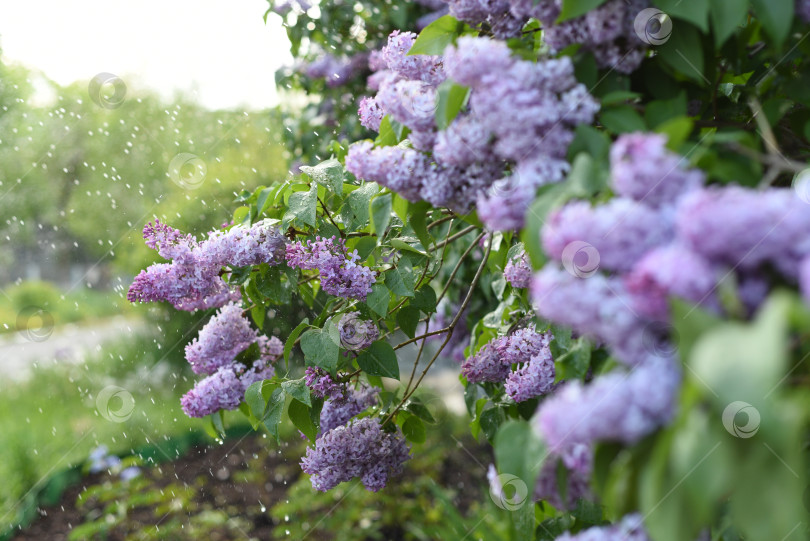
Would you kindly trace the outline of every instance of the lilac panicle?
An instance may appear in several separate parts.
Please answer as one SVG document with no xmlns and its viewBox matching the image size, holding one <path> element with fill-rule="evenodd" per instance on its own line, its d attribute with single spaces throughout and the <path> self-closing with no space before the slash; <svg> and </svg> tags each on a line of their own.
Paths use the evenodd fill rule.
<svg viewBox="0 0 810 541">
<path fill-rule="evenodd" d="M 384 432 L 378 419 L 366 417 L 332 430 L 317 439 L 314 448 L 308 448 L 301 462 L 302 470 L 311 476 L 312 487 L 320 491 L 327 491 L 341 483 L 359 477 L 367 490 L 376 492 L 385 487 L 389 478 L 400 473 L 403 463 L 410 458 L 409 449 L 402 434 L 398 428 L 393 432 Z"/>
<path fill-rule="evenodd" d="M 638 514 L 634 513 L 623 517 L 618 523 L 607 526 L 595 526 L 582 531 L 576 534 L 565 533 L 561 536 L 557 537 L 555 541 L 650 541 L 643 523 L 642 517 Z"/>
<path fill-rule="evenodd" d="M 616 441 L 632 445 L 657 428 L 668 423 L 672 419 L 681 379 L 676 361 L 663 359 L 638 366 L 626 373 L 617 370 L 597 377 L 587 386 L 575 380 L 564 384 L 551 396 L 542 402 L 535 417 L 535 427 L 552 452 L 559 453 L 576 444 L 589 444 L 602 441 Z"/>
<path fill-rule="evenodd" d="M 620 362 L 630 365 L 637 365 L 661 356 L 645 342 L 645 328 L 649 321 L 634 312 L 632 298 L 623 285 L 621 278 L 596 274 L 585 279 L 577 277 L 552 265 L 547 265 L 532 279 L 531 292 L 535 310 L 540 316 L 560 325 L 570 327 L 579 334 L 592 337 L 598 341 L 607 344 Z"/>
<path fill-rule="evenodd" d="M 326 293 L 336 296 L 364 301 L 369 293 L 376 278 L 376 272 L 362 265 L 356 263 L 358 256 L 356 250 L 350 255 L 345 246 L 345 240 L 334 237 L 325 240 L 318 236 L 315 241 L 309 240 L 305 244 L 298 242 L 287 245 L 286 252 L 287 263 L 290 267 L 308 270 L 318 270 L 322 288 Z"/>
<path fill-rule="evenodd" d="M 144 228 L 144 235 L 148 246 L 155 248 L 165 257 L 173 258 L 172 263 L 160 263 L 152 265 L 136 277 L 126 296 L 130 302 L 168 301 L 177 309 L 190 311 L 218 307 L 240 298 L 238 291 L 229 287 L 220 276 L 222 267 L 228 265 L 235 267 L 265 263 L 276 265 L 283 260 L 285 239 L 277 229 L 266 222 L 259 222 L 248 228 L 237 225 L 226 232 L 216 231 L 209 234 L 209 238 L 197 244 L 190 235 L 184 236 L 176 230 L 156 221 L 155 225 L 149 224 Z"/>
<path fill-rule="evenodd" d="M 245 388 L 231 365 L 221 367 L 211 375 L 200 381 L 181 398 L 182 410 L 190 417 L 202 418 L 221 409 L 232 410 L 238 407 L 244 395 Z"/>
<path fill-rule="evenodd" d="M 587 201 L 579 201 L 570 203 L 552 213 L 543 228 L 542 237 L 544 250 L 552 257 L 565 262 L 569 248 L 573 243 L 582 242 L 589 244 L 598 251 L 599 267 L 626 273 L 649 250 L 669 241 L 673 237 L 671 223 L 653 209 L 630 199 L 616 198 L 605 204 L 594 207 Z"/>
<path fill-rule="evenodd" d="M 556 372 L 554 362 L 549 351 L 546 347 L 542 352 L 532 357 L 508 375 L 505 384 L 505 390 L 508 396 L 516 402 L 522 402 L 548 393 L 553 389 Z"/>
<path fill-rule="evenodd" d="M 272 337 L 268 337 L 264 335 L 258 336 L 258 342 L 260 353 L 260 359 L 263 361 L 268 363 L 276 361 L 282 357 L 284 349 L 284 345 L 281 340 L 274 336 Z"/>
<path fill-rule="evenodd" d="M 332 379 L 331 375 L 322 368 L 314 367 L 307 367 L 305 371 L 305 383 L 310 390 L 313 396 L 320 398 L 326 398 L 337 401 L 342 400 L 347 398 L 347 387 L 345 383 L 336 382 Z"/>
<path fill-rule="evenodd" d="M 705 188 L 690 192 L 682 198 L 676 212 L 676 230 L 679 240 L 692 250 L 712 262 L 745 272 L 758 269 L 768 263 L 793 281 L 797 279 L 800 261 L 810 252 L 810 213 L 807 206 L 792 189 L 776 188 L 757 190 L 735 186 Z"/>
<path fill-rule="evenodd" d="M 337 427 L 345 425 L 349 420 L 377 403 L 377 399 L 380 389 L 362 384 L 359 389 L 351 389 L 345 397 L 337 399 L 329 399 L 325 401 L 321 412 L 319 437 Z"/>
<path fill-rule="evenodd" d="M 483 345 L 475 354 L 470 356 L 462 363 L 461 370 L 462 375 L 471 383 L 492 382 L 500 382 L 504 381 L 511 371 L 509 365 L 504 363 L 499 353 L 499 346 L 506 342 L 503 337 Z"/>
<path fill-rule="evenodd" d="M 389 35 L 387 44 L 382 50 L 382 57 L 385 61 L 389 69 L 395 72 L 402 78 L 423 82 L 435 86 L 442 82 L 445 77 L 441 57 L 426 55 L 407 55 L 416 39 L 416 34 L 409 32 L 401 32 L 396 30 Z"/>
<path fill-rule="evenodd" d="M 632 133 L 620 136 L 612 146 L 610 151 L 611 173 L 612 184 L 616 193 L 654 207 L 660 207 L 666 205 L 674 205 L 683 194 L 701 187 L 704 181 L 703 174 L 699 169 L 688 169 L 686 160 L 681 156 L 666 149 L 666 136 L 658 134 Z"/>
<path fill-rule="evenodd" d="M 532 271 L 526 252 L 522 251 L 517 256 L 509 260 L 506 265 L 504 271 L 504 279 L 514 288 L 528 288 L 530 284 Z"/>
<path fill-rule="evenodd" d="M 714 292 L 718 279 L 717 272 L 703 257 L 676 243 L 651 250 L 640 260 L 625 278 L 625 285 L 634 298 L 633 303 L 636 310 L 649 317 L 660 320 L 669 320 L 668 298 L 674 296 L 710 308 L 717 308 L 717 300 Z"/>
<path fill-rule="evenodd" d="M 350 312 L 343 315 L 338 324 L 341 344 L 345 349 L 353 351 L 359 351 L 368 348 L 373 342 L 379 338 L 379 331 L 376 325 L 373 321 L 360 319 L 360 312 Z"/>
<path fill-rule="evenodd" d="M 247 319 L 243 316 L 242 309 L 239 305 L 232 303 L 221 308 L 201 330 L 197 338 L 187 345 L 185 349 L 185 355 L 194 372 L 198 374 L 212 374 L 220 368 L 233 362 L 236 356 L 259 339 L 258 333 L 250 325 Z"/>
<path fill-rule="evenodd" d="M 384 116 L 384 112 L 375 99 L 370 97 L 364 97 L 360 103 L 358 114 L 359 114 L 361 125 L 375 132 L 379 132 L 381 122 Z"/>
</svg>

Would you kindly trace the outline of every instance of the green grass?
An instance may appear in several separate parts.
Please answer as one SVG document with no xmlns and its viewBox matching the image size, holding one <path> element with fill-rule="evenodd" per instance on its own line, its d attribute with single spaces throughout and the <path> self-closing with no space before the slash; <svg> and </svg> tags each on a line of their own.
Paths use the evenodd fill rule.
<svg viewBox="0 0 810 541">
<path fill-rule="evenodd" d="M 0 295 L 0 333 L 17 331 L 29 328 L 35 329 L 44 326 L 54 326 L 67 323 L 91 320 L 122 313 L 134 313 L 139 307 L 131 305 L 119 292 L 92 289 L 83 287 L 63 292 L 50 282 L 28 281 L 5 289 L 4 295 Z"/>
<path fill-rule="evenodd" d="M 163 360 L 165 355 L 150 338 L 134 337 L 128 341 L 103 347 L 102 351 L 82 364 L 60 366 L 46 370 L 37 369 L 29 382 L 0 389 L 0 480 L 0 531 L 17 520 L 26 500 L 55 472 L 84 460 L 92 449 L 101 444 L 106 444 L 113 453 L 127 453 L 138 446 L 160 441 L 167 436 L 202 428 L 202 422 L 188 418 L 180 409 L 179 398 L 191 384 L 191 380 Z M 129 417 L 122 422 L 110 421 L 102 415 L 97 403 L 100 392 L 109 386 L 119 386 L 135 400 Z M 103 413 L 119 411 L 127 406 L 125 394 L 111 397 Z"/>
</svg>

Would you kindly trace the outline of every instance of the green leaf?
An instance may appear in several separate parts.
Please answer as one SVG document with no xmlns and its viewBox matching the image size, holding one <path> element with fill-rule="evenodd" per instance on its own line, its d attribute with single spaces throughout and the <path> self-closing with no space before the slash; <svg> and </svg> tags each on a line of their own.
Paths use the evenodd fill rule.
<svg viewBox="0 0 810 541">
<path fill-rule="evenodd" d="M 605 132 L 586 124 L 578 124 L 575 129 L 575 136 L 568 150 L 568 157 L 571 159 L 581 152 L 586 152 L 596 159 L 600 159 L 607 158 L 610 146 L 610 139 Z"/>
<path fill-rule="evenodd" d="M 539 189 L 539 193 L 526 214 L 526 225 L 522 232 L 521 239 L 530 258 L 534 268 L 541 268 L 546 261 L 546 257 L 542 249 L 542 243 L 540 237 L 540 233 L 546 217 L 553 209 L 568 198 L 566 183 L 557 183 L 544 186 Z"/>
<path fill-rule="evenodd" d="M 262 419 L 264 415 L 266 406 L 266 402 L 263 395 L 262 390 L 264 383 L 263 381 L 259 381 L 250 385 L 245 392 L 245 402 L 250 408 L 252 415 L 258 419 Z"/>
<path fill-rule="evenodd" d="M 375 140 L 375 146 L 383 147 L 386 146 L 396 146 L 400 141 L 392 121 L 388 115 L 385 115 L 381 121 L 377 137 Z"/>
<path fill-rule="evenodd" d="M 274 194 L 278 188 L 277 186 L 262 188 L 257 199 L 257 208 L 259 217 L 272 203 L 274 199 L 270 196 Z"/>
<path fill-rule="evenodd" d="M 411 416 L 402 424 L 402 432 L 408 441 L 418 444 L 424 443 L 426 439 L 426 431 L 423 423 L 417 416 Z"/>
<path fill-rule="evenodd" d="M 351 249 L 357 250 L 359 258 L 358 262 L 364 262 L 377 246 L 377 238 L 370 235 L 357 238 L 350 248 Z"/>
<path fill-rule="evenodd" d="M 373 284 L 371 293 L 367 297 L 366 304 L 373 312 L 382 317 L 386 317 L 390 300 L 390 291 L 384 284 Z"/>
<path fill-rule="evenodd" d="M 288 365 L 291 351 L 298 337 L 309 325 L 309 319 L 305 318 L 297 327 L 291 332 L 285 343 L 283 355 L 285 363 L 285 366 Z"/>
<path fill-rule="evenodd" d="M 265 307 L 261 305 L 256 305 L 251 308 L 251 316 L 256 325 L 260 329 L 262 329 L 267 311 Z"/>
<path fill-rule="evenodd" d="M 426 314 L 432 313 L 436 311 L 437 297 L 434 289 L 428 284 L 416 291 L 414 298 L 410 301 L 410 305 L 416 307 Z"/>
<path fill-rule="evenodd" d="M 439 55 L 443 54 L 446 47 L 453 42 L 456 37 L 460 35 L 465 25 L 449 15 L 444 15 L 427 26 L 420 32 L 407 55 L 415 55 L 419 54 L 430 55 Z"/>
<path fill-rule="evenodd" d="M 320 329 L 310 329 L 301 336 L 301 347 L 304 354 L 307 366 L 316 366 L 324 369 L 333 374 L 336 372 L 339 353 L 339 348 L 328 335 Z"/>
<path fill-rule="evenodd" d="M 223 414 L 223 410 L 219 410 L 210 415 L 211 422 L 216 432 L 220 437 L 224 437 L 225 433 Z"/>
<path fill-rule="evenodd" d="M 334 158 L 329 159 L 315 166 L 300 166 L 299 169 L 304 173 L 308 175 L 319 184 L 323 186 L 335 194 L 342 195 L 343 179 L 343 168 L 339 161 Z"/>
<path fill-rule="evenodd" d="M 419 323 L 421 313 L 418 308 L 411 306 L 404 306 L 398 310 L 396 317 L 397 322 L 404 333 L 410 338 L 414 338 L 417 327 Z"/>
<path fill-rule="evenodd" d="M 292 399 L 288 407 L 288 416 L 295 426 L 299 430 L 312 442 L 316 439 L 318 430 L 312 420 L 310 414 L 310 407 L 307 405 L 295 399 Z"/>
<path fill-rule="evenodd" d="M 424 257 L 428 257 L 428 255 L 425 251 L 421 250 L 410 244 L 401 238 L 391 238 L 390 241 L 391 246 L 399 250 L 417 254 Z M 417 240 L 412 237 L 405 237 L 411 240 L 411 242 L 415 242 Z"/>
<path fill-rule="evenodd" d="M 600 114 L 600 121 L 611 133 L 618 134 L 646 130 L 646 126 L 642 117 L 636 110 L 629 106 L 623 105 L 604 109 Z"/>
<path fill-rule="evenodd" d="M 773 294 L 763 305 L 752 324 L 743 324 L 731 322 L 716 326 L 696 341 L 688 363 L 692 368 L 696 378 L 711 390 L 713 394 L 724 406 L 731 402 L 742 401 L 761 407 L 769 393 L 784 375 L 787 362 L 787 325 L 790 306 L 790 299 L 784 294 Z"/>
<path fill-rule="evenodd" d="M 521 481 L 526 490 L 525 497 L 530 497 L 534 488 L 536 479 L 546 454 L 544 446 L 527 421 L 508 420 L 500 426 L 495 438 L 494 449 L 497 468 L 499 473 L 503 475 L 513 475 Z"/>
<path fill-rule="evenodd" d="M 762 24 L 766 31 L 774 41 L 777 49 L 781 48 L 782 44 L 786 39 L 792 25 L 794 12 L 794 0 L 751 0 L 751 4 L 755 12 L 758 19 Z"/>
<path fill-rule="evenodd" d="M 267 406 L 262 422 L 267 429 L 269 433 L 273 436 L 278 444 L 279 438 L 278 426 L 280 422 L 286 397 L 284 392 L 280 387 L 276 387 L 268 399 Z"/>
<path fill-rule="evenodd" d="M 686 140 L 692 131 L 693 125 L 693 121 L 687 117 L 677 117 L 669 120 L 656 127 L 654 131 L 667 135 L 667 147 L 671 150 L 676 151 Z"/>
<path fill-rule="evenodd" d="M 645 116 L 646 124 L 653 128 L 673 118 L 687 115 L 687 95 L 685 91 L 681 91 L 675 96 L 669 99 L 660 99 L 648 102 L 645 106 Z"/>
<path fill-rule="evenodd" d="M 305 382 L 304 378 L 294 380 L 288 380 L 281 383 L 281 387 L 287 394 L 306 405 L 311 407 L 312 403 L 310 397 L 310 391 Z"/>
<path fill-rule="evenodd" d="M 413 274 L 413 269 L 407 261 L 403 258 L 398 262 L 398 266 L 385 272 L 385 284 L 395 295 L 411 297 L 414 296 L 414 292 L 415 278 Z"/>
<path fill-rule="evenodd" d="M 715 44 L 718 48 L 743 24 L 748 12 L 748 0 L 710 0 L 711 5 L 710 14 L 711 24 L 713 29 Z"/>
<path fill-rule="evenodd" d="M 669 16 L 681 19 L 690 22 L 696 26 L 704 33 L 708 33 L 709 28 L 708 24 L 709 6 L 709 0 L 691 0 L 687 1 L 681 0 L 654 0 L 654 4 Z M 674 23 L 675 31 L 677 31 L 677 22 Z"/>
<path fill-rule="evenodd" d="M 496 435 L 499 427 L 504 419 L 504 415 L 500 408 L 494 407 L 487 410 L 483 411 L 479 417 L 479 423 L 484 434 L 488 441 L 492 441 Z"/>
<path fill-rule="evenodd" d="M 695 27 L 688 23 L 680 23 L 666 42 L 657 48 L 658 54 L 665 63 L 681 74 L 704 86 L 710 83 L 704 74 L 704 59 L 700 33 Z"/>
<path fill-rule="evenodd" d="M 375 197 L 371 202 L 371 212 L 373 229 L 379 240 L 382 240 L 391 218 L 392 208 L 392 193 L 387 193 Z"/>
<path fill-rule="evenodd" d="M 361 224 L 366 223 L 369 219 L 369 204 L 373 196 L 377 194 L 379 188 L 377 184 L 372 182 L 366 182 L 359 188 L 348 195 L 346 202 L 354 215 L 356 221 Z"/>
<path fill-rule="evenodd" d="M 469 88 L 460 85 L 448 79 L 440 84 L 437 90 L 437 101 L 435 115 L 436 124 L 439 130 L 443 130 L 447 128 L 457 116 L 466 103 L 469 92 Z"/>
<path fill-rule="evenodd" d="M 317 188 L 317 184 L 313 183 L 308 191 L 300 192 L 294 192 L 290 197 L 288 204 L 288 209 L 282 221 L 283 224 L 289 224 L 294 220 L 298 220 L 307 225 L 314 227 L 316 226 Z"/>
<path fill-rule="evenodd" d="M 557 21 L 557 23 L 580 16 L 598 7 L 607 1 L 605 0 L 563 0 L 561 13 Z"/>
<path fill-rule="evenodd" d="M 427 228 L 427 213 L 431 207 L 428 203 L 424 201 L 410 204 L 408 210 L 408 223 L 424 247 L 429 247 L 431 244 L 431 238 Z"/>
<path fill-rule="evenodd" d="M 366 373 L 373 376 L 379 376 L 399 379 L 399 368 L 396 353 L 391 345 L 384 341 L 379 340 L 371 344 L 369 348 L 361 353 L 357 358 L 358 366 Z"/>
<path fill-rule="evenodd" d="M 437 423 L 435 419 L 428 408 L 423 404 L 419 398 L 412 397 L 405 407 L 406 410 L 428 423 L 433 424 Z"/>
</svg>

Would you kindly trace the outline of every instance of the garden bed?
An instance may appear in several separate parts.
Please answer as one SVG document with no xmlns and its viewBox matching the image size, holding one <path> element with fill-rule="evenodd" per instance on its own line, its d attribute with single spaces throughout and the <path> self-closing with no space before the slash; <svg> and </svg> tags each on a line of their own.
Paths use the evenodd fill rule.
<svg viewBox="0 0 810 541">
<path fill-rule="evenodd" d="M 16 540 L 143 539 L 185 539 L 202 538 L 212 540 L 294 538 L 311 535 L 310 539 L 418 539 L 423 528 L 442 519 L 442 515 L 428 488 L 421 485 L 426 477 L 463 513 L 482 498 L 485 479 L 483 467 L 491 460 L 488 449 L 468 437 L 450 442 L 433 437 L 428 440 L 429 451 L 420 451 L 401 477 L 380 493 L 370 495 L 355 481 L 327 494 L 317 493 L 302 475 L 297 461 L 303 452 L 304 442 L 278 445 L 259 434 L 249 434 L 217 444 L 196 446 L 176 460 L 142 468 L 140 475 L 128 481 L 121 481 L 114 471 L 91 474 L 66 490 L 58 504 L 39 509 L 40 517 L 12 538 Z"/>
</svg>

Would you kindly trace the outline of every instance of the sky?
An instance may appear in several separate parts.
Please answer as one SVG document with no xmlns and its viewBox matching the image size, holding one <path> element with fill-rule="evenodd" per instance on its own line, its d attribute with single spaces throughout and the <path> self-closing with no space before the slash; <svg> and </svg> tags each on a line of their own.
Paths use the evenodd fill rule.
<svg viewBox="0 0 810 541">
<path fill-rule="evenodd" d="M 118 76 L 131 88 L 152 88 L 168 99 L 179 89 L 207 108 L 264 108 L 278 103 L 273 79 L 276 69 L 292 61 L 286 36 L 278 16 L 271 14 L 266 25 L 262 18 L 268 6 L 267 0 L 81 0 L 3 0 L 0 4 L 0 45 L 4 62 L 21 64 L 41 71 L 49 78 L 64 86 L 75 81 L 89 81 L 98 73 L 107 72 Z"/>
</svg>

